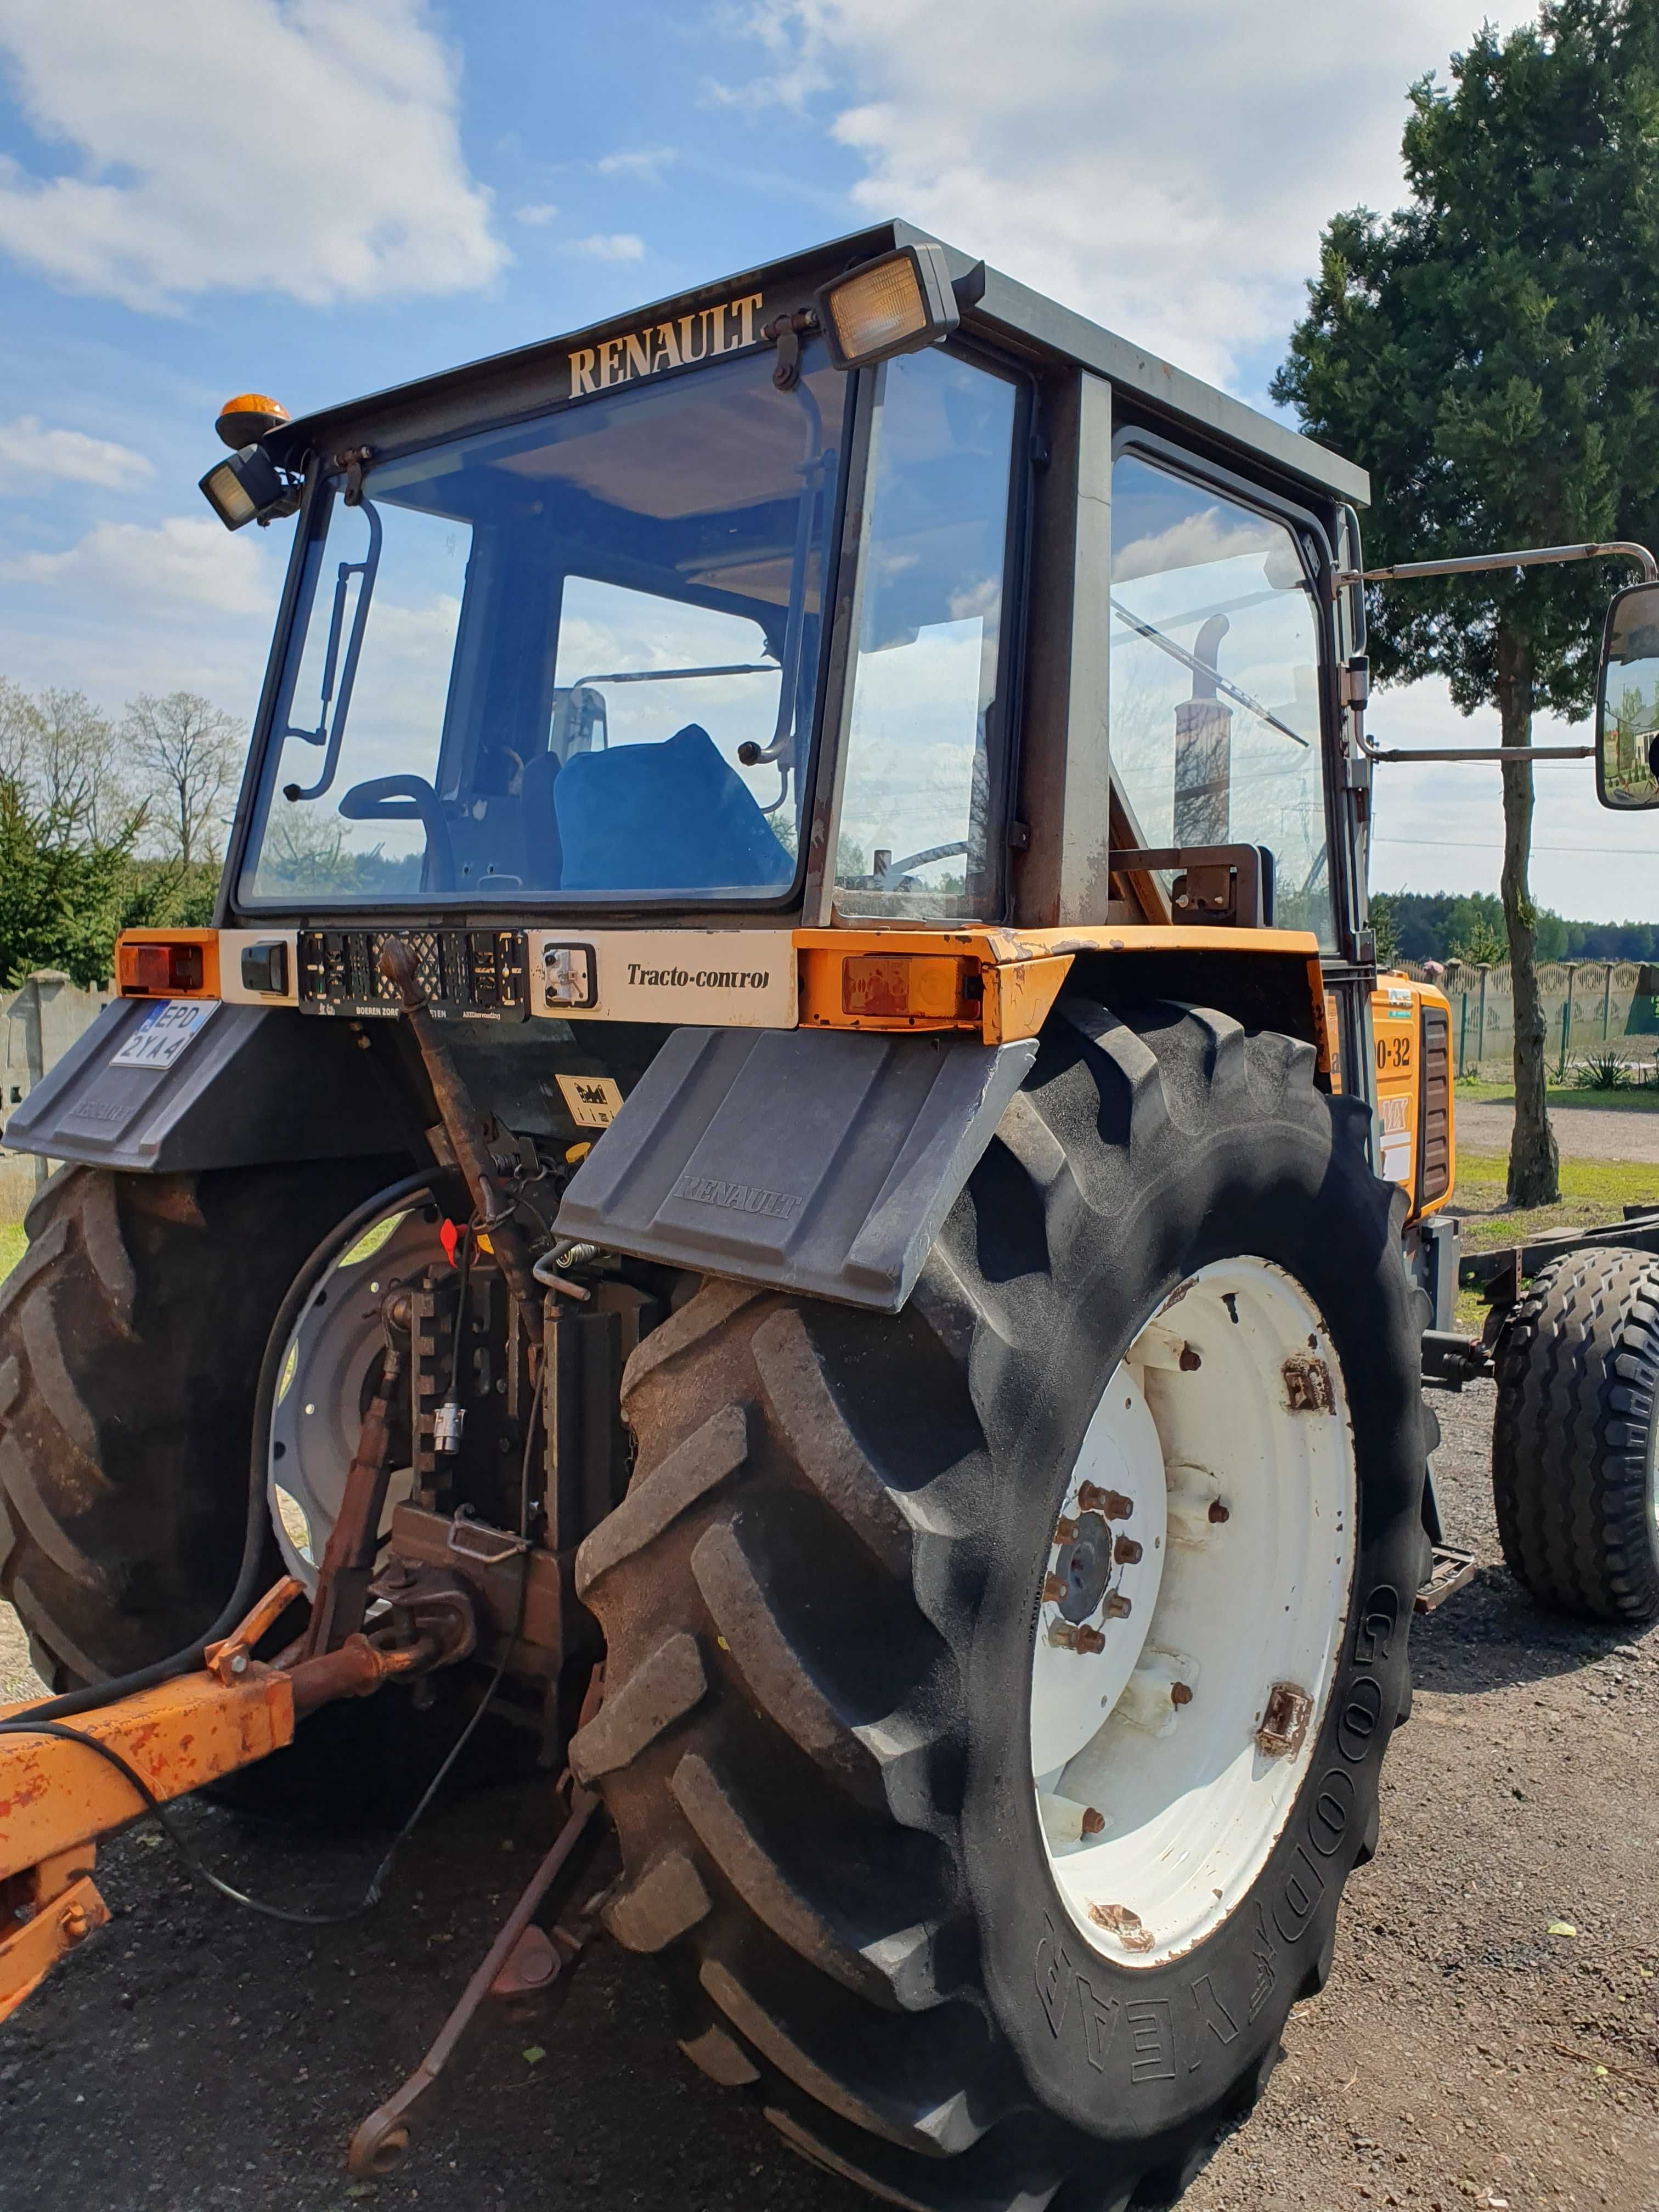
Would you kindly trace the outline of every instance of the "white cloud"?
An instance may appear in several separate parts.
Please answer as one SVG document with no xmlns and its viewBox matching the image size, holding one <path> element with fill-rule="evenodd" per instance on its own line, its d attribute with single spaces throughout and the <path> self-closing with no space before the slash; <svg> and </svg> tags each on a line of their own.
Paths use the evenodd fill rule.
<svg viewBox="0 0 1659 2212">
<path fill-rule="evenodd" d="M 595 234 L 566 243 L 562 249 L 565 252 L 587 258 L 617 262 L 636 261 L 642 258 L 645 251 L 643 240 L 634 234 Z"/>
<path fill-rule="evenodd" d="M 1120 536 L 1114 544 L 1112 576 L 1114 586 L 1144 576 L 1159 576 L 1181 568 L 1229 560 L 1253 553 L 1269 553 L 1281 542 L 1284 533 L 1275 524 L 1242 517 L 1237 508 L 1228 508 L 1229 520 L 1224 523 L 1220 507 L 1210 507 L 1177 520 L 1163 530 L 1123 544 Z"/>
<path fill-rule="evenodd" d="M 123 445 L 70 429 L 45 428 L 36 416 L 22 416 L 0 425 L 0 491 L 34 486 L 42 480 L 60 479 L 117 489 L 141 483 L 155 475 L 153 465 L 144 456 Z"/>
<path fill-rule="evenodd" d="M 734 104 L 769 99 L 799 107 L 830 91 L 831 132 L 866 167 L 853 197 L 872 216 L 902 215 L 1196 373 L 1224 383 L 1246 354 L 1285 337 L 1316 263 L 1319 228 L 1336 209 L 1362 202 L 1392 206 L 1402 192 L 1398 153 L 1408 83 L 1467 40 L 1478 16 L 1465 0 L 1399 0 L 1384 12 L 1359 0 L 1261 0 L 1243 9 L 1198 0 L 1042 0 L 1016 10 L 1001 0 L 757 0 L 726 25 L 760 43 L 765 61 L 755 81 L 720 90 Z M 1510 0 L 1493 11 L 1504 23 L 1532 17 Z"/>
<path fill-rule="evenodd" d="M 542 203 L 528 204 L 519 208 L 514 211 L 516 221 L 531 227 L 543 227 L 556 219 L 560 210 L 555 204 Z"/>
<path fill-rule="evenodd" d="M 748 109 L 757 105 L 781 106 L 797 112 L 803 112 L 812 96 L 830 86 L 833 76 L 823 58 L 831 42 L 830 26 L 835 0 L 717 0 L 711 15 L 716 27 L 733 37 L 755 40 L 762 46 L 772 66 L 763 75 L 736 86 L 711 78 L 704 87 L 710 103 Z"/>
<path fill-rule="evenodd" d="M 618 151 L 604 156 L 593 165 L 598 174 L 607 176 L 627 176 L 653 183 L 660 181 L 662 171 L 678 160 L 678 150 L 672 147 L 660 146 L 652 149 L 630 151 Z"/>
<path fill-rule="evenodd" d="M 0 576 L 17 584 L 51 586 L 61 606 L 101 609 L 114 618 L 137 606 L 185 606 L 216 614 L 245 615 L 265 612 L 275 606 L 277 573 L 253 532 L 230 535 L 213 519 L 173 517 L 154 526 L 101 520 L 65 551 L 29 553 L 0 565 Z"/>
<path fill-rule="evenodd" d="M 211 289 L 282 293 L 303 302 L 448 293 L 488 283 L 510 258 L 491 229 L 491 196 L 469 176 L 457 131 L 457 66 L 420 0 L 153 0 L 123 8 L 103 0 L 0 0 L 0 37 L 32 129 L 64 149 L 69 173 L 42 178 L 0 156 L 0 248 L 65 289 L 114 297 L 134 307 L 161 311 Z"/>
</svg>

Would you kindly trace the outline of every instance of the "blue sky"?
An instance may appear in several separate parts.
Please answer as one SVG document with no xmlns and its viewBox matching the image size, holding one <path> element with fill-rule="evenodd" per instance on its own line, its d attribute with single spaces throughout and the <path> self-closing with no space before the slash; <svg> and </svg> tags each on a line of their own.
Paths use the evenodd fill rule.
<svg viewBox="0 0 1659 2212">
<path fill-rule="evenodd" d="M 0 0 L 0 672 L 27 685 L 81 686 L 112 709 L 138 689 L 198 688 L 243 715 L 257 696 L 285 530 L 224 536 L 194 489 L 217 450 L 211 419 L 231 392 L 270 390 L 295 411 L 539 337 L 898 212 L 1259 404 L 1297 307 L 1322 222 L 1338 205 L 1394 203 L 1405 86 L 1462 43 L 1480 15 L 1473 0 L 1261 0 L 1246 10 L 1206 0 L 616 0 L 596 10 L 520 0 Z M 1407 888 L 1496 888 L 1500 821 L 1495 770 L 1382 770 L 1375 881 Z M 1584 768 L 1540 769 L 1536 893 L 1577 917 L 1650 915 L 1652 830 L 1595 808 Z M 1456 718 L 1435 686 L 1381 698 L 1371 721 L 1395 742 L 1491 742 L 1492 718 Z"/>
</svg>

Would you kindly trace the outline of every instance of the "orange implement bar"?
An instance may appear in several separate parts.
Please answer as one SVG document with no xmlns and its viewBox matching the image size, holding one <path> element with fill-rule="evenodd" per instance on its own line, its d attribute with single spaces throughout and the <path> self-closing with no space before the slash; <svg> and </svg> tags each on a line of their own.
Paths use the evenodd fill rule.
<svg viewBox="0 0 1659 2212">
<path fill-rule="evenodd" d="M 193 1673 L 79 1716 L 68 1724 L 114 1750 L 140 1774 L 157 1798 L 165 1801 L 190 1792 L 288 1744 L 294 1735 L 295 1715 L 293 1681 L 285 1673 L 250 1666 L 246 1676 L 228 1688 L 205 1672 Z M 53 1735 L 0 1735 L 0 1882 L 78 1848 L 131 1821 L 143 1808 L 130 1781 L 105 1759 L 82 1746 Z M 26 1720 L 29 1705 L 0 1707 L 0 1720 Z"/>
<path fill-rule="evenodd" d="M 13 1928 L 0 1941 L 0 2021 L 9 2016 L 40 1984 L 58 1960 L 111 1917 L 108 1910 L 88 1872 L 94 1852 L 88 1844 L 80 1856 L 82 1863 L 62 1875 L 28 1884 L 31 1894 L 12 1905 Z"/>
<path fill-rule="evenodd" d="M 0 1735 L 0 2021 L 18 2007 L 62 1956 L 110 1917 L 91 1875 L 97 1838 L 129 1822 L 145 1808 L 131 1779 L 88 1747 L 56 1735 Z M 228 1688 L 209 1673 L 192 1674 L 78 1717 L 70 1725 L 126 1759 L 160 1801 L 177 1797 L 288 1744 L 295 1733 L 295 1697 L 290 1676 L 250 1665 L 246 1677 Z M 0 1721 L 25 1720 L 33 1707 L 26 1704 L 0 1707 Z"/>
</svg>

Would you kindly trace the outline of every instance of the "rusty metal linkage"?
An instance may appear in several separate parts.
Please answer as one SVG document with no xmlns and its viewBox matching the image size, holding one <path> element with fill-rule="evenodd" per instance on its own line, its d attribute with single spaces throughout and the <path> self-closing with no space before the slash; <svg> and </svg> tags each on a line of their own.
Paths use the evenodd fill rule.
<svg viewBox="0 0 1659 2212">
<path fill-rule="evenodd" d="M 517 1995 L 550 1982 L 572 1954 L 568 1949 L 550 1964 L 557 1937 L 542 1939 L 548 1949 L 531 1940 L 533 1915 L 600 1807 L 600 1799 L 573 1785 L 568 1816 L 552 1847 L 542 1861 L 421 2063 L 398 2091 L 361 2123 L 351 2138 L 347 2157 L 348 2170 L 358 2177 L 383 2177 L 400 2162 L 409 2147 L 416 2108 L 438 2080 L 483 2000 L 490 1994 Z M 549 1970 L 537 1977 L 531 1969 L 536 1962 L 547 1963 Z"/>
<path fill-rule="evenodd" d="M 543 1990 L 574 1960 L 596 1924 L 584 1916 L 573 1929 L 562 1921 L 549 1935 L 534 1923 L 534 1914 L 601 1806 L 601 1799 L 579 1786 L 566 1769 L 559 1785 L 570 1784 L 569 1808 L 565 1822 L 421 2063 L 399 2089 L 360 2124 L 348 2145 L 347 2168 L 357 2176 L 385 2176 L 399 2163 L 409 2148 L 416 2108 L 437 2081 L 486 1996 L 515 1998 Z M 586 1725 L 600 1708 L 605 1686 L 603 1665 L 592 1670 L 582 1703 L 577 1728 Z"/>
<path fill-rule="evenodd" d="M 60 1958 L 110 1917 L 92 1877 L 97 1839 L 125 1826 L 147 1808 L 134 1775 L 160 1804 L 185 1795 L 287 1747 L 300 1719 L 336 1698 L 371 1694 L 388 1680 L 465 1657 L 477 1640 L 475 1601 L 461 1578 L 421 1568 L 392 1596 L 392 1644 L 354 1632 L 333 1650 L 275 1666 L 252 1659 L 252 1650 L 301 1592 L 287 1577 L 264 1595 L 234 1634 L 209 1648 L 207 1667 L 76 1716 L 74 1729 L 58 1734 L 22 1730 L 0 1739 L 0 2021 L 18 2007 Z M 0 1707 L 0 1720 L 26 1723 L 35 1700 Z"/>
<path fill-rule="evenodd" d="M 526 1313 L 537 1313 L 541 1301 L 526 1245 L 496 1184 L 477 1112 L 449 1047 L 429 1013 L 415 952 L 405 939 L 392 935 L 382 945 L 379 963 L 381 974 L 396 990 L 420 1052 L 442 1124 L 478 1215 L 514 1297 Z"/>
<path fill-rule="evenodd" d="M 365 1617 L 391 1469 L 392 1411 L 407 1366 L 394 1331 L 388 1326 L 386 1351 L 376 1389 L 363 1419 L 356 1449 L 348 1473 L 340 1507 L 325 1544 L 301 1653 L 310 1658 L 335 1647 L 361 1628 Z"/>
</svg>

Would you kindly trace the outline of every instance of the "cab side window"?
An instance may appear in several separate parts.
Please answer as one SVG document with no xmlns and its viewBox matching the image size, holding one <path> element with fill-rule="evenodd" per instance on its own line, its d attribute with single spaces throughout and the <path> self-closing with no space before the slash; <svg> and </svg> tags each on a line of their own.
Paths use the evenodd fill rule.
<svg viewBox="0 0 1659 2212">
<path fill-rule="evenodd" d="M 837 906 L 847 914 L 927 916 L 995 916 L 1001 902 L 1003 752 L 1008 657 L 1005 646 L 1005 570 L 1018 389 L 1012 383 L 954 355 L 931 349 L 887 362 L 874 434 L 862 560 L 862 616 L 854 684 L 836 875 Z"/>
<path fill-rule="evenodd" d="M 1128 450 L 1112 470 L 1113 545 L 1110 611 L 1109 740 L 1114 775 L 1143 848 L 1243 843 L 1267 846 L 1274 856 L 1276 924 L 1313 931 L 1323 949 L 1334 950 L 1335 938 L 1327 838 L 1319 698 L 1320 621 L 1314 586 L 1292 531 L 1281 520 Z"/>
</svg>

